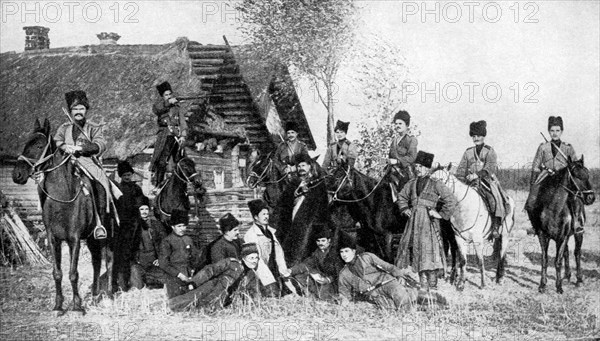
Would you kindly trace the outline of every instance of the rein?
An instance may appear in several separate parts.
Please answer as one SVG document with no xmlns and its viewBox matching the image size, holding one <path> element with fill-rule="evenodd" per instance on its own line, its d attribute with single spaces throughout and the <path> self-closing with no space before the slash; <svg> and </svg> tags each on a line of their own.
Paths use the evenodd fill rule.
<svg viewBox="0 0 600 341">
<path fill-rule="evenodd" d="M 186 184 L 193 183 L 191 179 L 199 174 L 198 172 L 194 173 L 189 176 L 186 175 L 182 167 L 181 166 L 181 162 L 186 158 L 182 158 L 177 164 L 177 168 L 174 174 L 176 177 Z M 159 210 L 161 214 L 163 214 L 168 217 L 171 217 L 171 215 L 163 210 L 161 206 L 161 201 L 163 190 L 171 180 L 174 177 L 169 177 L 160 188 L 156 199 L 156 205 Z M 178 171 L 181 171 L 181 175 L 178 174 Z M 187 196 L 187 189 L 186 187 L 185 192 Z"/>
<path fill-rule="evenodd" d="M 584 195 L 587 194 L 593 193 L 593 190 L 581 190 L 580 188 L 577 184 L 573 175 L 572 175 L 570 167 L 566 169 L 569 177 L 570 182 L 575 186 L 576 190 L 577 191 L 574 191 L 562 184 L 561 185 L 566 191 L 575 197 L 584 200 Z"/>
<path fill-rule="evenodd" d="M 336 201 L 344 203 L 354 203 L 362 201 L 366 199 L 374 193 L 375 191 L 379 186 L 385 177 L 385 175 L 381 178 L 369 193 L 365 196 L 363 198 L 357 199 L 347 200 L 349 199 L 341 199 L 337 196 L 342 187 L 345 181 L 349 180 L 349 177 L 351 170 L 349 166 L 345 171 L 346 173 L 344 177 L 340 183 L 338 187 L 334 192 L 333 196 L 332 201 Z"/>
<path fill-rule="evenodd" d="M 39 167 L 45 164 L 49 161 L 56 155 L 58 148 L 52 153 L 47 155 L 51 145 L 51 137 L 39 132 L 34 133 L 44 136 L 48 140 L 38 161 L 20 154 L 17 159 L 26 162 L 31 167 L 31 171 L 29 177 L 33 179 L 40 174 L 51 173 L 68 162 L 72 158 L 72 154 L 70 154 L 64 158 L 59 164 L 48 169 L 41 169 L 36 171 L 36 167 Z M 49 194 L 44 188 L 43 184 L 44 180 L 37 182 L 38 188 L 51 200 L 61 203 L 71 203 L 75 201 L 83 189 L 83 184 L 81 183 L 76 193 L 72 199 L 66 200 L 57 199 Z"/>
<path fill-rule="evenodd" d="M 272 171 L 273 167 L 273 160 L 269 157 L 269 162 L 267 166 L 262 172 L 259 176 L 255 171 L 251 171 L 249 175 L 246 180 L 246 184 L 248 184 L 251 178 L 257 178 L 256 182 L 253 186 L 248 186 L 253 189 L 257 187 L 260 184 L 266 185 L 273 184 L 277 184 L 282 181 L 286 179 L 287 175 L 284 175 L 280 178 L 274 181 L 265 181 L 263 180 L 267 177 L 268 173 Z"/>
</svg>

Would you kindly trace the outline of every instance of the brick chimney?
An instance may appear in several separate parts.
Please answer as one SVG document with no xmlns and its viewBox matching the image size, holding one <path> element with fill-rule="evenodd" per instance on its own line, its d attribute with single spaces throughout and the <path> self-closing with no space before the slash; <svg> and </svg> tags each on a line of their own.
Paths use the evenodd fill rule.
<svg viewBox="0 0 600 341">
<path fill-rule="evenodd" d="M 102 32 L 96 35 L 100 41 L 100 45 L 116 45 L 118 40 L 122 37 L 116 33 L 112 32 L 108 33 L 106 32 Z"/>
<path fill-rule="evenodd" d="M 26 51 L 30 50 L 34 50 L 49 49 L 50 43 L 48 33 L 50 29 L 46 27 L 38 26 L 28 26 L 22 28 L 26 31 L 25 49 Z"/>
</svg>

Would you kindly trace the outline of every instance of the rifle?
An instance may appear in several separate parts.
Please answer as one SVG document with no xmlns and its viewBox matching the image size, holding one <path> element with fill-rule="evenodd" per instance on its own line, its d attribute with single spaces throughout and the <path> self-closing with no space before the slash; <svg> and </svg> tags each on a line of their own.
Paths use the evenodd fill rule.
<svg viewBox="0 0 600 341">
<path fill-rule="evenodd" d="M 84 137 L 88 139 L 91 143 L 92 142 L 91 138 L 86 134 L 82 127 L 75 123 L 73 119 L 68 112 L 63 106 L 62 108 L 63 112 L 68 118 L 72 125 L 77 126 L 80 131 Z"/>
<path fill-rule="evenodd" d="M 554 148 L 555 147 L 560 154 L 568 161 L 568 159 L 566 155 L 564 153 L 560 148 L 550 141 L 550 142 Z M 549 142 L 548 140 L 542 132 L 540 132 L 545 141 L 545 142 Z"/>
</svg>

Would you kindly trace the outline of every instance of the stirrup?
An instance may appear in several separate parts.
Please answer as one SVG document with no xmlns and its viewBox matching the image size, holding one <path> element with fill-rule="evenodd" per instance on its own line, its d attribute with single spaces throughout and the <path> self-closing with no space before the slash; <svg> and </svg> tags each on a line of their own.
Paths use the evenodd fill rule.
<svg viewBox="0 0 600 341">
<path fill-rule="evenodd" d="M 107 238 L 107 231 L 105 227 L 101 225 L 97 225 L 94 229 L 93 233 L 93 237 L 98 240 L 102 240 Z"/>
</svg>

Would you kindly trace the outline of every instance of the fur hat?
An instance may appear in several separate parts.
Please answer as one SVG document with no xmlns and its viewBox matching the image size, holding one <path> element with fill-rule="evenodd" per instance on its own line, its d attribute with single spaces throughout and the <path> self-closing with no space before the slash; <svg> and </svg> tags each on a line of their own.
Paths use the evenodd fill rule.
<svg viewBox="0 0 600 341">
<path fill-rule="evenodd" d="M 126 173 L 134 173 L 134 171 L 131 165 L 128 161 L 122 161 L 118 163 L 117 168 L 117 172 L 119 176 L 120 177 L 121 177 Z"/>
<path fill-rule="evenodd" d="M 296 122 L 292 121 L 287 121 L 285 125 L 285 132 L 292 130 L 293 131 L 298 132 L 298 124 Z"/>
<path fill-rule="evenodd" d="M 425 167 L 430 168 L 431 168 L 433 162 L 434 156 L 434 154 L 429 153 L 422 151 L 418 151 L 415 161 L 416 164 L 419 164 Z"/>
<path fill-rule="evenodd" d="M 256 216 L 264 209 L 269 209 L 269 208 L 266 202 L 262 199 L 254 199 L 256 200 L 249 201 L 248 204 L 252 217 Z"/>
<path fill-rule="evenodd" d="M 407 111 L 401 110 L 394 115 L 393 122 L 394 122 L 399 119 L 405 122 L 406 124 L 406 126 L 410 126 L 410 115 Z"/>
<path fill-rule="evenodd" d="M 185 225 L 189 224 L 189 217 L 188 212 L 189 211 L 185 210 L 174 209 L 171 214 L 170 223 L 171 227 L 180 224 L 185 224 Z"/>
<path fill-rule="evenodd" d="M 548 129 L 549 131 L 552 126 L 560 126 L 561 130 L 564 130 L 563 121 L 561 116 L 550 116 L 548 119 Z"/>
<path fill-rule="evenodd" d="M 326 238 L 331 239 L 332 237 L 331 232 L 329 228 L 326 224 L 318 223 L 317 223 L 313 225 L 313 227 L 316 231 L 315 236 L 316 239 Z"/>
<path fill-rule="evenodd" d="M 307 163 L 310 165 L 312 165 L 314 160 L 307 154 L 306 153 L 303 153 L 295 155 L 294 160 L 296 165 L 298 165 L 303 162 Z"/>
<path fill-rule="evenodd" d="M 72 91 L 65 93 L 65 97 L 67 104 L 67 106 L 69 110 L 73 107 L 77 105 L 82 105 L 87 109 L 89 109 L 89 100 L 88 102 L 87 96 L 85 92 L 81 90 L 74 90 L 76 91 Z"/>
<path fill-rule="evenodd" d="M 246 243 L 242 245 L 241 250 L 241 258 L 243 258 L 253 253 L 257 253 L 258 255 L 258 248 L 256 244 L 257 243 Z"/>
<path fill-rule="evenodd" d="M 222 216 L 219 220 L 219 225 L 222 232 L 223 233 L 230 231 L 236 227 L 240 224 L 238 220 L 230 213 L 225 214 L 227 215 Z"/>
<path fill-rule="evenodd" d="M 142 206 L 146 206 L 150 207 L 150 202 L 148 197 L 143 195 L 142 196 L 136 197 L 136 205 L 138 208 Z"/>
<path fill-rule="evenodd" d="M 348 129 L 350 122 L 345 122 L 338 120 L 337 119 L 336 125 L 334 131 L 340 130 L 345 132 L 346 134 L 348 131 Z"/>
<path fill-rule="evenodd" d="M 338 246 L 338 250 L 345 249 L 343 248 L 348 248 L 356 250 L 357 249 L 357 245 L 355 239 L 350 236 L 345 234 L 341 234 L 339 239 Z"/>
<path fill-rule="evenodd" d="M 486 136 L 487 134 L 487 128 L 486 130 L 487 125 L 486 121 L 482 120 L 481 121 L 473 122 L 470 125 L 469 130 L 469 134 L 471 137 L 475 135 L 482 136 Z"/>
<path fill-rule="evenodd" d="M 156 86 L 156 88 L 158 91 L 160 96 L 163 96 L 164 92 L 169 91 L 173 91 L 169 82 L 166 81 Z"/>
</svg>

